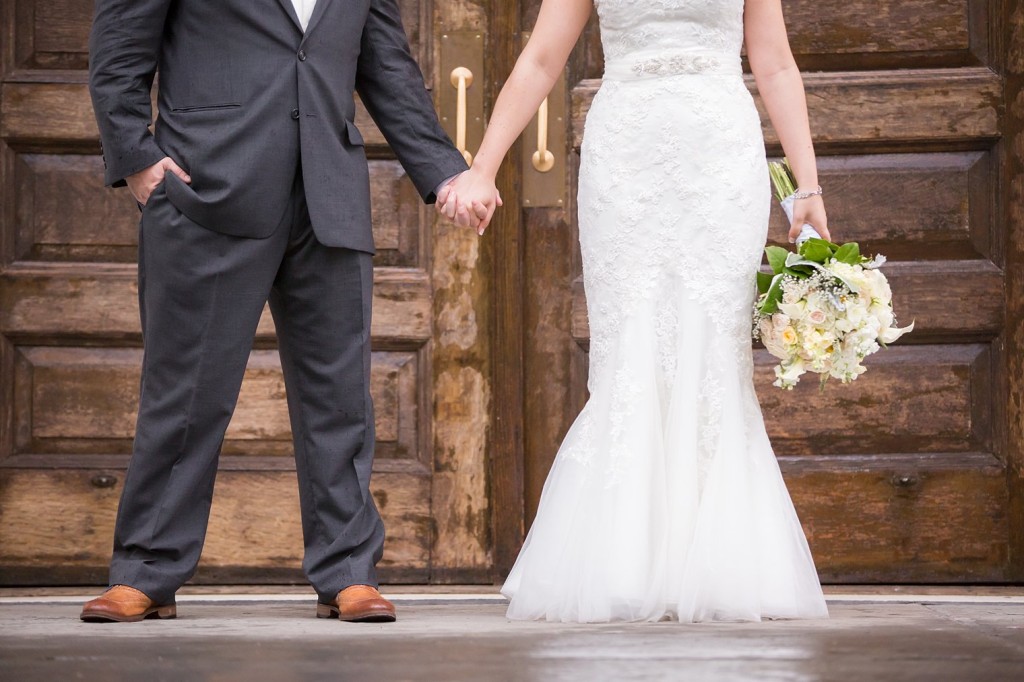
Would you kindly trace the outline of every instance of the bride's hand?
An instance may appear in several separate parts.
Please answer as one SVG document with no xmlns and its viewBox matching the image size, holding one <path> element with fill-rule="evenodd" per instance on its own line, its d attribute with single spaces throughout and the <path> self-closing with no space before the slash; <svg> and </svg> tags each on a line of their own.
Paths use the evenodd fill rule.
<svg viewBox="0 0 1024 682">
<path fill-rule="evenodd" d="M 439 194 L 437 202 L 437 211 L 456 224 L 465 227 L 471 227 L 477 230 L 478 234 L 482 235 L 489 225 L 495 210 L 503 204 L 495 184 L 494 178 L 474 169 L 462 173 Z"/>
<path fill-rule="evenodd" d="M 831 242 L 831 238 L 827 224 L 827 217 L 822 197 L 819 195 L 803 199 L 799 199 L 794 202 L 793 220 L 789 234 L 789 243 L 795 243 L 805 223 L 811 224 L 823 239 Z"/>
</svg>

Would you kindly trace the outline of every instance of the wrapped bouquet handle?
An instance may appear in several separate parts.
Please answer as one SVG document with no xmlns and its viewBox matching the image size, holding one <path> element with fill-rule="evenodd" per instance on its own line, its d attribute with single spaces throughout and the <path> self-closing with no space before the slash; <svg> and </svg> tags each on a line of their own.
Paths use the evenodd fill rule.
<svg viewBox="0 0 1024 682">
<path fill-rule="evenodd" d="M 812 238 L 822 238 L 815 228 L 809 223 L 804 223 L 795 243 L 799 246 L 805 242 Z M 780 204 L 791 224 L 793 220 L 794 209 L 794 205 L 798 195 L 794 193 L 781 200 Z"/>
<path fill-rule="evenodd" d="M 791 224 L 793 220 L 795 200 L 822 195 L 820 184 L 815 192 L 799 192 L 787 160 L 769 163 L 769 172 L 775 192 L 780 204 Z M 805 242 L 812 238 L 822 238 L 819 232 L 810 223 L 805 223 L 802 227 L 801 231 L 795 242 L 798 247 Z"/>
</svg>

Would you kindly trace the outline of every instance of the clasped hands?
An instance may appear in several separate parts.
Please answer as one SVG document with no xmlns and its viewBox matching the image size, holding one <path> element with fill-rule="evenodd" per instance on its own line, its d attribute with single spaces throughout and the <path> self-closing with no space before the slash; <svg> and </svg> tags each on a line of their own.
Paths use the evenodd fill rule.
<svg viewBox="0 0 1024 682">
<path fill-rule="evenodd" d="M 481 237 L 489 225 L 496 209 L 503 205 L 493 177 L 474 169 L 470 169 L 457 176 L 439 192 L 435 206 L 438 213 L 460 226 L 474 228 Z"/>
</svg>

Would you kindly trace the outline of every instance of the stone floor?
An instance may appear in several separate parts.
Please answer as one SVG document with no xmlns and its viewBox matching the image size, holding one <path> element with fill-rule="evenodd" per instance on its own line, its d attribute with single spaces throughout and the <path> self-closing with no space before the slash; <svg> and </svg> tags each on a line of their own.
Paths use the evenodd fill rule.
<svg viewBox="0 0 1024 682">
<path fill-rule="evenodd" d="M 228 594 L 179 597 L 179 619 L 128 624 L 85 624 L 76 619 L 81 601 L 78 597 L 0 597 L 0 680 L 146 680 L 245 681 L 326 679 L 339 680 L 545 681 L 596 680 L 859 680 L 935 680 L 1024 681 L 1024 601 L 1023 597 L 830 595 L 830 621 L 681 625 L 672 623 L 589 625 L 508 622 L 501 600 L 486 594 L 426 594 L 392 595 L 400 609 L 396 624 L 349 624 L 313 618 L 313 600 L 302 594 Z"/>
</svg>

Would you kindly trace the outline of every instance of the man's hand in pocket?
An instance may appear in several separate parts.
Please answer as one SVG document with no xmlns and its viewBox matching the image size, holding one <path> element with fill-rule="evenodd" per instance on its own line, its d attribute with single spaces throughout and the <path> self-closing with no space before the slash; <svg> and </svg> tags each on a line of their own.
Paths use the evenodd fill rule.
<svg viewBox="0 0 1024 682">
<path fill-rule="evenodd" d="M 191 182 L 191 177 L 168 156 L 157 163 L 139 172 L 129 176 L 125 179 L 129 189 L 133 196 L 139 204 L 144 206 L 148 201 L 151 194 L 160 183 L 164 181 L 165 176 L 168 172 L 173 173 L 187 183 Z"/>
</svg>

